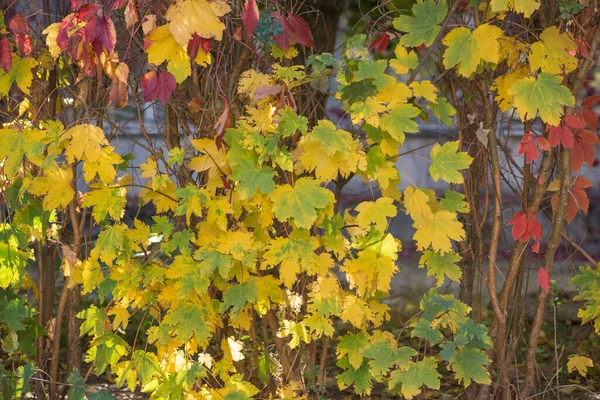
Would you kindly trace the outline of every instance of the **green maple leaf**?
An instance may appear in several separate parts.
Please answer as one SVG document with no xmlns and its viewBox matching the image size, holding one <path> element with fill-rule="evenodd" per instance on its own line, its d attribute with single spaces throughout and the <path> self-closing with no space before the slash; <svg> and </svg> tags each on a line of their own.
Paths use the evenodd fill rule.
<svg viewBox="0 0 600 400">
<path fill-rule="evenodd" d="M 428 341 L 432 345 L 434 345 L 441 342 L 444 338 L 442 334 L 439 330 L 432 327 L 430 321 L 424 318 L 421 318 L 410 326 L 414 329 L 411 333 L 411 337 L 417 337 L 422 338 Z"/>
<path fill-rule="evenodd" d="M 443 45 L 449 46 L 444 53 L 444 65 L 447 70 L 458 65 L 458 73 L 466 77 L 475 72 L 481 61 L 497 64 L 500 58 L 500 45 L 498 40 L 503 34 L 502 29 L 492 25 L 486 24 L 482 24 L 472 32 L 467 27 L 461 27 L 454 29 L 447 34 L 443 40 Z"/>
<path fill-rule="evenodd" d="M 409 399 L 421 393 L 421 388 L 423 385 L 436 390 L 440 388 L 440 376 L 436 368 L 436 360 L 432 357 L 426 357 L 421 361 L 416 363 L 412 363 L 407 371 L 397 370 L 393 371 L 387 386 L 392 390 L 396 389 L 398 385 L 402 385 L 400 391 L 405 397 Z"/>
<path fill-rule="evenodd" d="M 100 223 L 106 220 L 107 216 L 112 217 L 115 221 L 120 221 L 124 213 L 126 203 L 126 199 L 124 195 L 127 192 L 121 188 L 114 188 L 103 186 L 98 186 L 93 188 L 90 192 L 86 193 L 82 205 L 85 207 L 93 207 L 92 214 L 96 222 Z"/>
<path fill-rule="evenodd" d="M 514 106 L 523 121 L 535 118 L 539 110 L 540 118 L 548 124 L 558 126 L 565 106 L 572 107 L 575 103 L 575 99 L 568 88 L 561 84 L 562 77 L 549 73 L 543 72 L 536 77 L 527 77 L 519 80 L 512 85 L 508 92 L 514 99 Z"/>
<path fill-rule="evenodd" d="M 129 351 L 129 347 L 125 340 L 112 332 L 105 332 L 93 340 L 89 349 L 86 355 L 86 362 L 96 361 L 95 370 L 98 375 L 103 374 L 108 366 L 113 366 L 118 362 L 120 358 L 126 355 Z"/>
<path fill-rule="evenodd" d="M 467 343 L 472 346 L 483 348 L 491 348 L 491 340 L 488 334 L 487 328 L 482 324 L 477 323 L 472 320 L 473 319 L 469 319 L 460 326 L 456 333 L 456 337 L 463 335 L 466 339 Z"/>
<path fill-rule="evenodd" d="M 132 356 L 132 366 L 138 374 L 141 379 L 142 386 L 144 386 L 150 382 L 156 377 L 160 376 L 161 367 L 155 354 L 146 352 L 141 350 L 136 350 Z"/>
<path fill-rule="evenodd" d="M 194 254 L 194 258 L 199 261 L 201 261 L 201 266 L 203 267 L 202 276 L 209 276 L 216 270 L 218 270 L 220 275 L 225 279 L 227 279 L 233 262 L 232 256 L 221 253 L 216 250 L 203 248 L 199 250 Z"/>
<path fill-rule="evenodd" d="M 326 189 L 319 186 L 318 182 L 307 178 L 301 178 L 296 181 L 294 188 L 290 185 L 283 185 L 279 186 L 271 193 L 270 197 L 273 202 L 273 211 L 276 217 L 281 221 L 285 221 L 292 217 L 297 226 L 301 228 L 310 228 L 317 218 L 316 210 L 325 208 L 330 202 L 330 192 Z"/>
<path fill-rule="evenodd" d="M 407 369 L 410 364 L 410 359 L 418 353 L 410 347 L 393 348 L 391 343 L 385 340 L 381 340 L 370 344 L 363 352 L 364 357 L 370 358 L 369 364 L 371 372 L 373 376 L 381 376 L 387 374 L 388 370 L 393 367 L 396 366 L 401 369 Z"/>
<path fill-rule="evenodd" d="M 341 89 L 341 95 L 343 100 L 350 104 L 359 101 L 365 101 L 367 97 L 375 95 L 377 90 L 377 86 L 373 83 L 374 79 L 368 78 L 355 82 L 351 83 Z"/>
<path fill-rule="evenodd" d="M 26 300 L 23 298 L 17 298 L 9 301 L 8 300 L 0 299 L 0 321 L 7 325 L 11 330 L 16 331 L 22 330 L 25 326 L 22 322 L 23 319 L 28 318 L 32 316 L 31 310 L 27 306 Z"/>
<path fill-rule="evenodd" d="M 105 389 L 100 390 L 100 391 L 87 394 L 87 399 L 90 400 L 112 400 L 116 399 Z"/>
<path fill-rule="evenodd" d="M 125 241 L 125 232 L 126 226 L 122 224 L 115 224 L 109 226 L 103 231 L 100 234 L 96 242 L 96 245 L 91 253 L 92 257 L 98 258 L 105 263 L 110 265 L 117 256 L 120 251 L 124 249 Z"/>
<path fill-rule="evenodd" d="M 357 69 L 354 74 L 354 78 L 358 81 L 367 79 L 371 79 L 377 88 L 382 88 L 386 86 L 391 82 L 395 82 L 395 79 L 385 73 L 388 66 L 387 60 L 382 59 L 374 62 L 371 60 L 365 61 L 360 61 Z"/>
<path fill-rule="evenodd" d="M 275 184 L 273 178 L 276 174 L 274 170 L 265 166 L 257 166 L 254 161 L 247 159 L 242 159 L 232 167 L 232 171 L 231 178 L 239 183 L 236 188 L 243 194 L 248 197 L 252 197 L 259 191 L 267 195 L 271 193 L 275 187 Z"/>
<path fill-rule="evenodd" d="M 418 124 L 412 119 L 419 115 L 421 111 L 417 108 L 409 104 L 403 104 L 392 108 L 389 113 L 385 113 L 380 119 L 380 127 L 385 130 L 395 139 L 403 143 L 405 136 L 405 132 L 414 133 L 419 131 Z"/>
<path fill-rule="evenodd" d="M 341 129 L 337 129 L 333 123 L 322 119 L 317 126 L 313 128 L 311 135 L 312 138 L 318 140 L 321 144 L 322 149 L 326 155 L 331 156 L 338 152 L 343 155 L 348 154 L 352 148 L 352 136 L 347 132 Z"/>
<path fill-rule="evenodd" d="M 211 337 L 211 333 L 205 321 L 206 311 L 200 307 L 190 304 L 182 304 L 174 311 L 169 312 L 164 318 L 163 323 L 174 327 L 173 333 L 179 341 L 186 342 L 195 337 L 198 342 L 202 342 Z"/>
<path fill-rule="evenodd" d="M 227 312 L 231 308 L 232 315 L 237 316 L 247 304 L 251 304 L 257 302 L 258 290 L 253 279 L 252 279 L 240 284 L 235 284 L 226 291 L 223 296 L 223 302 L 221 306 L 221 313 Z"/>
<path fill-rule="evenodd" d="M 241 392 L 237 391 L 232 391 L 234 392 L 230 392 L 222 399 L 225 400 L 250 400 L 250 397 L 247 396 Z"/>
<path fill-rule="evenodd" d="M 431 157 L 433 162 L 429 169 L 432 178 L 436 181 L 441 179 L 449 183 L 463 183 L 464 179 L 462 175 L 459 171 L 468 167 L 471 163 L 473 158 L 465 152 L 458 152 L 459 141 L 455 141 L 453 142 L 448 142 L 441 146 L 436 143 L 431 152 Z"/>
<path fill-rule="evenodd" d="M 108 317 L 104 311 L 98 308 L 94 305 L 91 305 L 89 308 L 84 310 L 77 314 L 77 317 L 83 320 L 82 324 L 80 326 L 80 336 L 84 336 L 85 334 L 89 334 L 91 336 L 98 336 L 102 334 L 106 325 L 109 321 Z"/>
<path fill-rule="evenodd" d="M 450 212 L 465 213 L 469 211 L 469 205 L 464 200 L 465 196 L 461 193 L 449 190 L 445 191 L 444 198 L 440 200 L 440 204 L 443 209 Z"/>
<path fill-rule="evenodd" d="M 440 24 L 445 18 L 447 14 L 447 5 L 445 0 L 441 0 L 437 2 L 430 0 L 420 1 L 413 5 L 412 9 L 414 16 L 400 16 L 393 21 L 394 28 L 400 31 L 407 33 L 401 37 L 400 42 L 403 46 L 408 46 L 417 47 L 424 43 L 427 46 L 431 45 L 440 31 Z"/>
<path fill-rule="evenodd" d="M 337 376 L 338 387 L 343 390 L 352 385 L 354 385 L 354 390 L 356 394 L 363 395 L 367 395 L 371 394 L 372 384 L 371 374 L 369 370 L 369 366 L 366 360 L 360 365 L 358 369 L 354 369 L 346 357 L 338 361 L 338 366 L 345 369 L 345 371 Z"/>
<path fill-rule="evenodd" d="M 77 369 L 74 369 L 68 377 L 67 382 L 70 385 L 67 394 L 69 400 L 73 399 L 74 400 L 85 400 L 85 391 L 89 388 L 85 382 Z"/>
<path fill-rule="evenodd" d="M 369 338 L 364 332 L 360 332 L 353 335 L 347 335 L 342 337 L 337 347 L 336 353 L 339 360 L 347 354 L 349 364 L 355 369 L 359 369 L 363 361 L 363 352 L 365 348 L 369 343 Z"/>
<path fill-rule="evenodd" d="M 446 98 L 439 97 L 436 102 L 429 102 L 427 105 L 430 110 L 439 121 L 448 126 L 452 126 L 452 118 L 456 113 L 456 111 L 452 105 L 448 103 Z"/>
<path fill-rule="evenodd" d="M 467 387 L 471 384 L 471 380 L 481 384 L 490 384 L 491 380 L 486 366 L 489 362 L 487 355 L 481 350 L 471 347 L 465 347 L 460 351 L 453 354 L 450 361 L 450 366 L 456 375 L 456 379 Z"/>
<path fill-rule="evenodd" d="M 209 198 L 209 193 L 202 189 L 198 189 L 194 184 L 188 184 L 187 186 L 177 189 L 174 193 L 179 200 L 175 213 L 175 215 L 186 215 L 186 221 L 189 226 L 191 215 L 202 216 L 203 213 L 202 206 Z"/>
<path fill-rule="evenodd" d="M 277 119 L 279 122 L 277 129 L 280 134 L 284 137 L 292 136 L 298 129 L 302 134 L 302 135 L 306 135 L 308 128 L 308 119 L 304 116 L 296 114 L 290 107 L 286 107 L 278 113 Z"/>
<path fill-rule="evenodd" d="M 462 275 L 462 272 L 459 266 L 454 263 L 461 261 L 461 257 L 452 251 L 444 253 L 443 255 L 433 251 L 428 250 L 423 253 L 420 260 L 419 267 L 422 268 L 427 264 L 427 276 L 435 276 L 437 280 L 437 287 L 441 286 L 444 282 L 446 276 L 452 280 L 459 283 Z"/>
</svg>

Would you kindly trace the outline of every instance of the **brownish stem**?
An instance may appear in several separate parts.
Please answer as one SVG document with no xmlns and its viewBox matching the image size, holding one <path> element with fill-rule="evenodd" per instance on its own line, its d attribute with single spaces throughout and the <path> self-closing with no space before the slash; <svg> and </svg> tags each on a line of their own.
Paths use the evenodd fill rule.
<svg viewBox="0 0 600 400">
<path fill-rule="evenodd" d="M 566 215 L 569 199 L 569 189 L 571 182 L 571 175 L 570 164 L 571 154 L 569 148 L 563 148 L 561 156 L 560 185 L 559 201 L 552 225 L 550 236 L 548 240 L 544 257 L 543 266 L 551 276 L 555 253 L 559 245 L 562 230 Z M 533 392 L 536 364 L 535 354 L 543 322 L 545 304 L 548 294 L 544 289 L 540 288 L 538 292 L 535 316 L 528 344 L 526 360 L 525 383 L 521 393 L 525 399 Z"/>
<path fill-rule="evenodd" d="M 325 384 L 326 374 L 326 365 L 328 349 L 329 337 L 325 336 L 323 341 L 323 345 L 319 366 L 319 375 L 317 384 L 321 386 Z"/>
</svg>

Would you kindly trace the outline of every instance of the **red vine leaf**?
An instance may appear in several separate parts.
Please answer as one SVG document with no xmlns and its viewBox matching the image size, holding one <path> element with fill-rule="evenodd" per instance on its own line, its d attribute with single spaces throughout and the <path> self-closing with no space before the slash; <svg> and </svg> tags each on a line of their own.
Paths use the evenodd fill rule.
<svg viewBox="0 0 600 400">
<path fill-rule="evenodd" d="M 547 130 L 549 133 L 548 139 L 551 146 L 556 147 L 559 143 L 564 147 L 573 149 L 574 145 L 574 139 L 573 132 L 566 125 L 554 126 L 548 125 Z"/>
<path fill-rule="evenodd" d="M 187 52 L 190 59 L 194 60 L 196 57 L 200 48 L 201 40 L 201 38 L 195 31 L 187 46 Z"/>
<path fill-rule="evenodd" d="M 115 47 L 116 41 L 116 32 L 113 21 L 108 17 L 105 16 L 97 19 L 96 24 L 96 39 L 109 54 L 113 52 Z M 96 52 L 98 55 L 102 52 L 95 48 Z"/>
<path fill-rule="evenodd" d="M 259 18 L 259 11 L 255 0 L 247 0 L 243 8 L 242 17 L 242 22 L 247 36 L 249 39 L 252 35 L 258 24 Z"/>
<path fill-rule="evenodd" d="M 537 241 L 533 248 L 534 252 L 539 252 L 539 243 L 542 237 L 543 231 L 541 224 L 537 221 L 535 213 L 527 213 L 523 211 L 517 213 L 509 220 L 508 224 L 513 226 L 512 233 L 514 240 L 518 240 L 524 242 L 528 242 L 530 238 Z"/>
<path fill-rule="evenodd" d="M 583 129 L 584 127 L 584 123 L 581 117 L 572 115 L 569 115 L 565 117 L 565 121 L 567 125 L 574 129 Z"/>
<path fill-rule="evenodd" d="M 114 103 L 115 108 L 122 108 L 126 106 L 128 102 L 128 94 L 127 85 L 119 80 L 118 78 L 113 79 L 109 88 L 109 103 Z"/>
<path fill-rule="evenodd" d="M 539 151 L 535 142 L 534 141 L 533 133 L 529 132 L 525 133 L 520 144 L 519 144 L 517 149 L 518 155 L 525 155 L 525 160 L 527 164 L 531 164 L 531 162 L 535 161 L 539 156 Z"/>
<path fill-rule="evenodd" d="M 274 39 L 279 47 L 285 51 L 287 51 L 294 41 L 307 47 L 315 47 L 310 27 L 306 21 L 300 16 L 293 14 L 288 14 L 287 18 L 279 13 L 274 13 L 275 18 L 279 21 L 282 27 L 283 31 L 282 33 L 275 36 Z"/>
<path fill-rule="evenodd" d="M 537 137 L 535 140 L 538 146 L 544 151 L 550 151 L 551 147 L 549 141 L 544 137 Z"/>
<path fill-rule="evenodd" d="M 551 280 L 549 272 L 544 268 L 540 267 L 538 271 L 538 281 L 541 288 L 547 293 L 548 293 L 551 284 Z"/>
<path fill-rule="evenodd" d="M 587 213 L 589 208 L 589 199 L 585 189 L 592 187 L 593 183 L 583 176 L 580 176 L 573 182 L 573 186 L 571 194 L 569 198 L 566 214 L 566 219 L 569 224 L 581 209 L 582 213 Z M 555 193 L 551 199 L 551 203 L 553 212 L 556 212 L 559 200 L 559 193 Z M 560 188 L 551 188 L 556 191 Z"/>
<path fill-rule="evenodd" d="M 166 71 L 159 73 L 153 71 L 149 71 L 142 77 L 141 88 L 144 95 L 144 101 L 146 102 L 158 100 L 164 105 L 167 103 L 176 87 L 176 81 L 173 75 Z"/>
<path fill-rule="evenodd" d="M 386 33 L 382 33 L 371 43 L 368 49 L 369 51 L 375 49 L 376 54 L 379 54 L 387 48 L 389 44 L 389 37 Z"/>
<path fill-rule="evenodd" d="M 128 0 L 128 3 L 124 13 L 125 17 L 126 27 L 127 29 L 134 25 L 138 20 L 137 12 L 136 11 L 135 4 L 134 0 Z"/>
<path fill-rule="evenodd" d="M 598 136 L 594 131 L 588 130 L 581 130 L 575 134 L 575 141 L 571 156 L 571 169 L 575 172 L 579 171 L 584 162 L 591 166 L 593 165 L 595 156 L 595 150 L 593 146 L 600 143 Z"/>
<path fill-rule="evenodd" d="M 20 14 L 16 14 L 10 21 L 9 23 L 9 27 L 11 31 L 15 34 L 18 34 L 23 35 L 29 32 L 30 28 L 24 16 Z"/>
<path fill-rule="evenodd" d="M 228 103 L 225 99 L 224 102 L 224 109 L 223 111 L 215 123 L 214 127 L 215 133 L 215 142 L 217 149 L 221 150 L 223 136 L 225 132 L 230 125 L 230 111 Z"/>
<path fill-rule="evenodd" d="M 583 109 L 582 110 L 582 115 L 586 125 L 590 128 L 590 129 L 595 130 L 597 129 L 598 121 L 598 116 L 595 112 L 590 109 L 586 108 L 585 108 Z"/>
<path fill-rule="evenodd" d="M 12 57 L 11 46 L 9 41 L 7 37 L 0 39 L 0 66 L 7 74 L 11 70 L 12 66 Z"/>
<path fill-rule="evenodd" d="M 596 95 L 597 96 L 589 96 L 585 98 L 582 102 L 581 107 L 584 108 L 590 108 L 594 106 L 599 100 L 600 102 L 600 96 Z"/>
<path fill-rule="evenodd" d="M 15 34 L 15 37 L 17 46 L 22 53 L 26 56 L 30 56 L 33 50 L 33 44 L 31 36 L 28 34 Z"/>
</svg>

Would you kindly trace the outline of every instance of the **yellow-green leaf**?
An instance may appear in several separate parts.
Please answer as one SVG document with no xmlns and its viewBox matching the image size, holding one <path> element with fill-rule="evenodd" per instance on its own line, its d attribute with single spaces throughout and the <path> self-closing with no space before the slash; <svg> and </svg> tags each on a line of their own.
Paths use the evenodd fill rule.
<svg viewBox="0 0 600 400">
<path fill-rule="evenodd" d="M 443 45 L 449 46 L 444 53 L 444 66 L 448 69 L 458 65 L 458 73 L 466 77 L 475 72 L 479 64 L 483 61 L 493 63 L 498 63 L 500 59 L 500 45 L 498 40 L 503 34 L 503 30 L 493 25 L 485 24 L 481 24 L 472 33 L 467 27 L 460 27 L 453 30 L 448 33 L 443 40 Z"/>
</svg>

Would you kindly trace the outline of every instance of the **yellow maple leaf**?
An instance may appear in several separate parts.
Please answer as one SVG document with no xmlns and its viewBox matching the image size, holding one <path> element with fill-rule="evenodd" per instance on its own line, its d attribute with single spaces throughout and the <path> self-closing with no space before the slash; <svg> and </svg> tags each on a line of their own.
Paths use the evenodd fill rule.
<svg viewBox="0 0 600 400">
<path fill-rule="evenodd" d="M 238 83 L 238 93 L 243 93 L 252 99 L 254 99 L 255 94 L 259 87 L 270 86 L 273 84 L 272 76 L 258 72 L 253 69 L 245 71 L 241 74 Z"/>
<path fill-rule="evenodd" d="M 46 44 L 52 57 L 55 59 L 59 56 L 62 51 L 62 49 L 58 46 L 57 41 L 60 26 L 60 22 L 57 22 L 50 25 L 43 30 L 42 34 L 47 35 L 46 40 Z"/>
<path fill-rule="evenodd" d="M 423 226 L 426 221 L 433 219 L 433 213 L 431 208 L 428 204 L 430 198 L 425 192 L 418 188 L 414 189 L 410 186 L 406 188 L 404 195 L 404 205 L 408 214 L 410 215 L 417 227 Z"/>
<path fill-rule="evenodd" d="M 43 206 L 45 210 L 49 210 L 57 208 L 63 208 L 67 207 L 74 197 L 75 193 L 71 186 L 71 182 L 73 178 L 73 174 L 71 168 L 61 169 L 58 165 L 54 164 L 44 170 L 44 176 L 34 178 L 28 186 L 29 181 L 24 182 L 24 187 L 31 193 L 39 196 L 43 196 Z"/>
<path fill-rule="evenodd" d="M 588 368 L 593 368 L 593 361 L 589 357 L 577 355 L 571 355 L 568 360 L 567 367 L 569 373 L 573 372 L 575 369 L 581 376 L 586 377 Z"/>
<path fill-rule="evenodd" d="M 417 243 L 418 250 L 423 250 L 431 246 L 434 250 L 439 251 L 441 255 L 453 249 L 450 240 L 458 241 L 463 240 L 465 236 L 465 232 L 461 223 L 456 220 L 456 214 L 446 211 L 438 211 L 433 215 L 433 219 L 425 221 L 422 226 L 418 227 L 414 237 Z"/>
<path fill-rule="evenodd" d="M 181 46 L 186 48 L 194 33 L 198 34 L 201 38 L 214 38 L 221 41 L 225 24 L 218 18 L 230 12 L 230 8 L 225 1 L 209 2 L 205 0 L 184 0 L 176 2 L 169 7 L 165 16 L 169 23 L 168 27 L 175 41 Z"/>
<path fill-rule="evenodd" d="M 165 212 L 170 210 L 175 211 L 177 207 L 178 203 L 175 199 L 176 197 L 174 193 L 177 188 L 175 184 L 168 178 L 160 189 L 153 190 L 148 188 L 143 188 L 140 192 L 140 197 L 145 201 L 152 201 L 154 204 L 158 213 Z"/>
<path fill-rule="evenodd" d="M 177 83 L 183 82 L 191 73 L 191 68 L 190 59 L 185 48 L 180 45 L 172 36 L 168 24 L 155 29 L 149 34 L 149 38 L 153 43 L 145 50 L 148 54 L 148 62 L 157 65 L 167 62 L 167 69 L 175 78 Z"/>
<path fill-rule="evenodd" d="M 363 202 L 356 206 L 355 209 L 359 213 L 355 219 L 361 228 L 366 229 L 372 222 L 380 230 L 386 230 L 388 222 L 387 218 L 393 218 L 397 212 L 396 208 L 393 204 L 393 199 L 388 197 L 381 197 L 374 202 L 370 201 Z"/>
<path fill-rule="evenodd" d="M 431 102 L 437 102 L 437 88 L 428 80 L 423 80 L 423 81 L 411 83 L 410 87 L 413 91 L 415 97 L 422 97 Z"/>
<path fill-rule="evenodd" d="M 386 104 L 390 107 L 406 103 L 407 99 L 413 96 L 412 90 L 405 84 L 401 82 L 394 81 L 379 90 L 375 98 L 382 103 Z"/>
<path fill-rule="evenodd" d="M 498 93 L 495 97 L 496 103 L 497 101 L 502 112 L 508 111 L 513 105 L 513 97 L 510 93 L 510 89 L 514 83 L 528 76 L 528 68 L 523 64 L 517 64 L 510 73 L 503 74 L 494 80 L 494 85 L 490 88 Z"/>
<path fill-rule="evenodd" d="M 114 317 L 112 325 L 114 330 L 118 330 L 121 326 L 123 330 L 127 328 L 129 321 L 129 317 L 130 315 L 127 309 L 127 305 L 122 304 L 122 302 L 118 302 L 108 311 L 108 315 L 114 315 Z"/>
<path fill-rule="evenodd" d="M 372 313 L 369 307 L 367 302 L 353 295 L 349 294 L 345 296 L 343 303 L 343 309 L 340 317 L 343 321 L 350 322 L 354 326 L 358 328 L 364 325 L 367 321 L 372 319 Z"/>
<path fill-rule="evenodd" d="M 123 160 L 120 155 L 114 152 L 114 147 L 110 146 L 107 146 L 102 148 L 97 159 L 94 161 L 86 160 L 83 166 L 84 176 L 86 182 L 92 181 L 97 175 L 101 181 L 108 184 L 112 183 L 116 175 L 116 170 L 115 165 L 121 164 Z"/>
<path fill-rule="evenodd" d="M 408 52 L 406 48 L 402 45 L 398 44 L 394 50 L 395 58 L 391 59 L 389 63 L 390 67 L 394 69 L 396 73 L 400 75 L 405 74 L 412 70 L 417 66 L 418 62 L 417 56 L 415 52 L 413 51 Z"/>
<path fill-rule="evenodd" d="M 144 178 L 152 178 L 157 175 L 157 171 L 158 169 L 156 161 L 152 158 L 148 158 L 147 163 L 140 164 L 140 169 L 142 170 L 141 177 Z"/>
<path fill-rule="evenodd" d="M 539 69 L 543 72 L 549 72 L 555 74 L 569 73 L 577 68 L 578 60 L 571 52 L 577 49 L 575 42 L 565 33 L 561 33 L 558 27 L 552 26 L 543 31 L 540 36 L 540 41 L 536 42 L 531 45 L 531 53 L 529 57 L 532 73 Z"/>
<path fill-rule="evenodd" d="M 212 199 L 206 203 L 206 207 L 208 207 L 208 211 L 206 219 L 209 223 L 214 223 L 223 231 L 227 231 L 227 215 L 233 214 L 233 208 L 227 197 L 220 197 L 222 198 Z"/>
<path fill-rule="evenodd" d="M 65 154 L 67 160 L 71 163 L 75 161 L 84 159 L 91 162 L 97 161 L 102 155 L 102 147 L 109 144 L 104 132 L 101 128 L 90 124 L 81 124 L 73 127 L 64 132 L 61 136 L 61 140 L 67 140 Z"/>
</svg>

